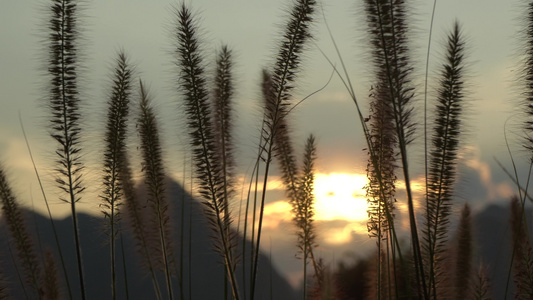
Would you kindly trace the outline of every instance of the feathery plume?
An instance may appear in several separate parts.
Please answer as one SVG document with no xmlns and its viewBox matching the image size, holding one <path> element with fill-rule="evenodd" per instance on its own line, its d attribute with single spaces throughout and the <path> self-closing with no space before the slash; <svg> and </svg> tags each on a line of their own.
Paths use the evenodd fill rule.
<svg viewBox="0 0 533 300">
<path fill-rule="evenodd" d="M 315 236 L 313 221 L 314 212 L 313 205 L 314 199 L 313 190 L 314 174 L 313 167 L 316 156 L 316 150 L 315 139 L 313 135 L 308 138 L 304 155 L 304 163 L 302 172 L 298 172 L 296 160 L 293 153 L 293 149 L 286 122 L 284 118 L 279 121 L 279 127 L 274 140 L 274 152 L 282 172 L 282 178 L 292 209 L 294 223 L 298 229 L 298 247 L 300 252 L 303 256 L 304 264 L 304 286 L 307 278 L 306 268 L 309 258 L 313 264 L 317 278 L 320 278 L 317 263 L 314 257 L 313 251 Z M 272 78 L 266 70 L 263 70 L 263 92 L 266 100 L 269 90 L 272 86 Z M 268 105 L 273 103 L 268 101 L 264 104 Z"/>
<path fill-rule="evenodd" d="M 303 167 L 302 174 L 298 181 L 298 193 L 292 208 L 294 216 L 293 218 L 298 230 L 297 234 L 298 238 L 298 248 L 303 257 L 304 287 L 304 299 L 306 299 L 307 281 L 307 267 L 308 261 L 312 256 L 315 267 L 315 274 L 318 279 L 322 279 L 322 274 L 318 274 L 317 269 L 316 261 L 314 261 L 313 248 L 316 247 L 316 232 L 314 224 L 314 177 L 314 163 L 316 159 L 316 152 L 315 137 L 311 134 L 307 140 L 305 148 Z"/>
<path fill-rule="evenodd" d="M 389 110 L 394 121 L 394 125 L 398 136 L 398 143 L 403 144 L 410 143 L 414 128 L 411 117 L 413 108 L 410 103 L 413 97 L 413 89 L 410 77 L 413 69 L 410 65 L 409 48 L 407 44 L 407 34 L 408 30 L 407 21 L 407 9 L 406 1 L 402 0 L 395 1 L 381 0 L 365 0 L 365 8 L 367 15 L 367 22 L 376 74 L 378 81 L 383 84 L 387 94 Z"/>
<path fill-rule="evenodd" d="M 280 118 L 273 139 L 273 151 L 276 159 L 281 170 L 281 176 L 290 202 L 293 208 L 296 207 L 296 203 L 298 196 L 298 170 L 293 148 L 292 141 L 289 134 L 289 126 L 286 118 Z M 267 70 L 263 70 L 262 87 L 263 97 L 265 101 L 265 111 L 274 113 L 276 109 L 274 95 L 272 94 L 274 85 L 273 78 L 271 74 Z"/>
<path fill-rule="evenodd" d="M 378 248 L 381 248 L 381 240 L 385 239 L 389 224 L 394 220 L 389 220 L 388 214 L 393 218 L 393 213 L 395 198 L 395 183 L 397 179 L 395 174 L 396 164 L 396 160 L 395 149 L 397 145 L 397 141 L 394 134 L 393 121 L 390 117 L 389 107 L 386 103 L 388 94 L 387 90 L 382 89 L 384 85 L 380 84 L 371 90 L 371 95 L 372 101 L 370 104 L 371 116 L 368 118 L 370 137 L 376 158 L 369 154 L 369 160 L 367 166 L 367 173 L 368 183 L 365 187 L 367 195 L 369 220 L 367 226 L 370 236 L 377 238 Z"/>
<path fill-rule="evenodd" d="M 476 300 L 492 300 L 491 293 L 491 289 L 489 280 L 487 276 L 488 270 L 487 272 L 487 267 L 480 263 L 473 285 L 472 291 L 472 295 L 471 299 Z"/>
<path fill-rule="evenodd" d="M 49 49 L 48 70 L 50 77 L 49 107 L 52 115 L 50 122 L 51 130 L 50 134 L 59 145 L 55 152 L 57 155 L 56 182 L 65 195 L 60 199 L 70 204 L 72 218 L 79 279 L 82 299 L 86 297 L 81 250 L 76 209 L 76 204 L 81 198 L 81 194 L 85 188 L 82 182 L 82 174 L 84 167 L 81 158 L 80 135 L 81 131 L 80 120 L 81 115 L 79 110 L 80 102 L 78 87 L 78 68 L 79 70 L 77 39 L 79 35 L 77 27 L 77 2 L 72 0 L 53 0 L 51 6 L 51 16 L 49 26 Z"/>
<path fill-rule="evenodd" d="M 313 0 L 299 0 L 294 2 L 290 12 L 290 16 L 285 29 L 274 67 L 271 71 L 263 72 L 263 96 L 265 100 L 261 148 L 263 149 L 261 157 L 266 164 L 264 174 L 263 190 L 259 212 L 259 221 L 257 233 L 257 240 L 252 266 L 251 298 L 254 298 L 260 242 L 266 190 L 271 161 L 277 147 L 282 150 L 283 160 L 291 164 L 290 152 L 282 149 L 291 145 L 277 140 L 279 132 L 287 129 L 283 120 L 288 112 L 289 101 L 292 97 L 292 92 L 299 70 L 301 59 L 305 44 L 311 37 L 309 28 L 313 21 L 313 14 L 317 2 Z M 292 168 L 285 171 L 284 176 L 292 176 L 290 171 L 297 169 L 285 164 Z M 288 188 L 290 194 L 293 190 L 290 184 Z"/>
<path fill-rule="evenodd" d="M 526 227 L 522 204 L 516 196 L 511 199 L 511 226 L 514 249 L 514 260 L 513 264 L 514 270 L 514 281 L 516 285 L 515 298 L 518 299 L 531 299 L 533 296 L 533 248 L 527 235 Z"/>
<path fill-rule="evenodd" d="M 141 80 L 139 83 L 140 93 L 140 115 L 137 122 L 138 130 L 141 142 L 142 162 L 144 177 L 144 181 L 148 190 L 148 197 L 147 202 L 152 212 L 152 216 L 151 220 L 155 229 L 155 234 L 157 242 L 154 246 L 162 252 L 158 255 L 162 262 L 162 268 L 165 274 L 168 295 L 170 299 L 173 299 L 171 273 L 171 266 L 174 264 L 168 210 L 169 206 L 168 201 L 165 196 L 165 182 L 164 165 L 162 159 L 162 152 L 158 130 L 156 117 L 151 106 L 151 100 Z"/>
<path fill-rule="evenodd" d="M 7 180 L 4 168 L 0 164 L 0 199 L 2 207 L 3 217 L 5 224 L 6 224 L 12 241 L 15 246 L 16 252 L 20 261 L 20 265 L 26 282 L 33 292 L 33 296 L 42 299 L 41 272 L 42 272 L 33 242 L 28 230 L 21 210 Z"/>
<path fill-rule="evenodd" d="M 434 130 L 428 171 L 426 203 L 426 225 L 423 229 L 424 235 L 424 257 L 428 267 L 427 274 L 431 290 L 436 295 L 439 281 L 440 265 L 439 261 L 446 244 L 450 210 L 452 204 L 453 188 L 456 173 L 455 168 L 461 128 L 461 115 L 464 104 L 464 43 L 459 24 L 455 22 L 452 32 L 447 36 L 447 46 L 445 62 L 442 67 L 440 85 L 438 92 Z"/>
<path fill-rule="evenodd" d="M 524 68 L 522 72 L 521 80 L 524 87 L 524 93 L 523 91 L 524 101 L 523 99 L 526 113 L 530 119 L 533 115 L 533 72 L 530 70 L 533 70 L 533 2 L 529 2 L 526 9 L 527 17 L 525 17 L 526 21 L 526 27 L 524 39 L 525 57 Z M 533 126 L 533 120 L 527 119 L 524 125 L 526 134 L 525 140 L 525 147 L 533 153 L 533 136 L 532 138 Z M 533 155 L 532 153 L 531 158 L 533 162 Z"/>
<path fill-rule="evenodd" d="M 290 17 L 285 30 L 274 68 L 270 71 L 271 81 L 269 89 L 263 92 L 266 101 L 265 110 L 266 122 L 268 126 L 266 126 L 265 138 L 268 145 L 274 143 L 278 130 L 283 127 L 280 123 L 287 113 L 288 102 L 292 97 L 292 92 L 300 67 L 301 57 L 305 44 L 311 37 L 309 27 L 313 20 L 312 16 L 317 2 L 313 0 L 300 0 L 295 2 L 290 13 Z"/>
<path fill-rule="evenodd" d="M 457 238 L 457 247 L 455 253 L 455 274 L 454 279 L 455 299 L 466 299 L 471 294 L 472 280 L 472 251 L 473 243 L 471 214 L 470 207 L 466 203 L 461 213 L 461 217 L 459 222 Z"/>
<path fill-rule="evenodd" d="M 386 287 L 391 287 L 390 276 L 390 271 L 395 269 L 384 268 L 383 263 L 390 264 L 389 248 L 394 248 L 394 241 L 392 229 L 394 224 L 395 183 L 397 179 L 395 174 L 396 164 L 396 154 L 397 140 L 394 129 L 394 121 L 390 117 L 389 94 L 384 81 L 371 90 L 370 96 L 372 100 L 370 104 L 371 116 L 366 120 L 369 124 L 369 140 L 371 144 L 369 148 L 369 157 L 367 167 L 368 184 L 365 186 L 368 206 L 368 217 L 367 228 L 370 237 L 376 238 L 376 243 L 380 256 L 377 260 L 376 271 L 376 282 L 377 288 L 371 287 L 376 293 L 376 299 L 382 299 L 382 292 L 388 292 Z M 393 266 L 396 260 L 393 256 Z M 386 274 L 381 273 L 386 270 Z M 384 280 L 389 283 L 382 282 Z"/>
<path fill-rule="evenodd" d="M 233 174 L 235 166 L 232 132 L 232 101 L 234 91 L 232 70 L 233 64 L 232 52 L 225 44 L 219 51 L 216 62 L 214 101 L 213 105 L 214 111 L 213 125 L 214 129 L 216 153 L 219 156 L 218 160 L 222 162 L 222 171 L 224 195 L 224 210 L 225 220 L 229 222 L 229 202 L 234 192 L 234 181 Z M 230 224 L 224 225 L 228 229 Z M 232 234 L 228 231 L 227 235 Z"/>
<path fill-rule="evenodd" d="M 136 242 L 137 250 L 143 259 L 142 264 L 150 273 L 155 293 L 158 300 L 161 300 L 161 294 L 155 271 L 154 259 L 153 256 L 155 255 L 154 251 L 150 251 L 150 241 L 148 236 L 144 210 L 139 198 L 136 194 L 129 164 L 127 157 L 125 158 L 119 175 L 122 187 L 124 200 L 124 212 L 131 231 Z"/>
<path fill-rule="evenodd" d="M 370 43 L 372 47 L 371 53 L 373 58 L 376 77 L 376 81 L 386 92 L 388 101 L 383 102 L 388 106 L 386 111 L 390 113 L 388 117 L 394 120 L 394 129 L 401 161 L 406 190 L 412 247 L 418 291 L 420 297 L 428 298 L 426 283 L 419 239 L 408 165 L 407 145 L 411 142 L 414 131 L 414 124 L 412 118 L 412 100 L 415 92 L 411 80 L 412 68 L 410 62 L 410 53 L 407 41 L 408 28 L 407 15 L 408 9 L 405 0 L 392 1 L 384 0 L 364 0 Z M 381 192 L 384 196 L 383 183 L 380 184 Z M 375 168 L 378 162 L 373 162 Z M 392 225 L 389 220 L 388 226 Z M 370 147 L 372 142 L 368 141 Z M 391 219 L 392 215 L 387 216 Z"/>
<path fill-rule="evenodd" d="M 117 64 L 114 70 L 113 85 L 112 90 L 108 104 L 108 109 L 105 139 L 104 162 L 104 192 L 100 196 L 103 201 L 102 207 L 102 211 L 106 219 L 109 231 L 110 244 L 111 266 L 112 299 L 116 299 L 116 277 L 115 244 L 116 238 L 118 231 L 118 224 L 120 217 L 119 207 L 123 198 L 123 190 L 120 178 L 121 171 L 126 158 L 126 147 L 125 143 L 127 130 L 127 119 L 129 111 L 129 107 L 131 88 L 131 70 L 128 64 L 126 56 L 123 52 L 119 52 L 117 60 Z"/>
<path fill-rule="evenodd" d="M 214 114 L 213 121 L 216 152 L 222 164 L 223 189 L 224 213 L 226 222 L 230 222 L 229 215 L 229 206 L 230 200 L 234 192 L 234 182 L 233 173 L 235 166 L 232 143 L 232 122 L 231 115 L 233 91 L 233 84 L 232 69 L 233 63 L 231 51 L 225 44 L 219 51 L 216 61 L 215 83 L 213 109 L 214 107 Z M 228 285 L 227 272 L 225 272 L 224 288 L 226 292 Z M 226 233 L 227 237 L 231 235 L 230 224 L 224 224 L 228 230 Z"/>
<path fill-rule="evenodd" d="M 232 105 L 234 90 L 233 81 L 234 81 L 232 72 L 233 68 L 233 53 L 225 44 L 220 50 L 217 56 L 215 78 L 214 101 L 214 122 L 213 120 L 216 145 L 219 154 L 223 163 L 225 193 L 226 202 L 232 193 L 233 182 L 232 177 L 235 166 L 232 133 Z"/>
<path fill-rule="evenodd" d="M 179 90 L 184 99 L 186 113 L 188 121 L 187 125 L 192 148 L 199 193 L 203 199 L 205 207 L 204 211 L 211 226 L 216 235 L 216 240 L 215 248 L 221 253 L 231 285 L 234 299 L 239 299 L 239 290 L 235 272 L 236 267 L 233 253 L 234 243 L 229 225 L 232 220 L 224 197 L 227 190 L 225 186 L 226 181 L 222 163 L 218 158 L 215 137 L 211 115 L 212 109 L 209 104 L 203 60 L 197 38 L 197 26 L 189 9 L 183 4 L 177 10 L 178 23 L 176 30 L 177 45 L 176 56 L 180 75 Z"/>
<path fill-rule="evenodd" d="M 57 299 L 61 299 L 61 292 L 59 284 L 58 271 L 53 254 L 50 250 L 46 250 L 44 256 L 44 293 L 45 299 L 49 299 L 52 300 Z"/>
</svg>

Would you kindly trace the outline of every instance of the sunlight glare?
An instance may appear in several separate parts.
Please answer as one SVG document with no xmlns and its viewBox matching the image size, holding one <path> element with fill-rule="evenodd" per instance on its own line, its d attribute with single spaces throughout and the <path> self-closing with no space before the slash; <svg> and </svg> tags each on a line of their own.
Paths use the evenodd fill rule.
<svg viewBox="0 0 533 300">
<path fill-rule="evenodd" d="M 366 191 L 363 189 L 367 182 L 367 176 L 362 174 L 334 173 L 325 174 L 317 173 L 315 179 L 315 184 L 314 188 L 315 194 L 315 198 L 316 220 L 337 220 L 341 219 L 353 221 L 367 220 L 367 208 Z"/>
</svg>

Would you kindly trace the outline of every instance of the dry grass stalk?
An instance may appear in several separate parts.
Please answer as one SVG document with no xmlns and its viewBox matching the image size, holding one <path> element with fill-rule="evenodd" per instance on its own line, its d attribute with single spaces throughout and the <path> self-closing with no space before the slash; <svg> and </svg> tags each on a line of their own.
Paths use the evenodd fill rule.
<svg viewBox="0 0 533 300">
<path fill-rule="evenodd" d="M 123 199 L 123 189 L 120 177 L 124 163 L 126 163 L 126 147 L 125 143 L 127 131 L 127 123 L 131 90 L 131 78 L 132 72 L 128 64 L 126 56 L 123 52 L 119 52 L 112 80 L 113 84 L 108 106 L 107 120 L 105 138 L 103 192 L 100 196 L 103 202 L 101 208 L 107 222 L 110 247 L 111 265 L 111 275 L 112 299 L 116 299 L 116 240 L 118 232 L 118 224 L 120 220 L 120 209 Z"/>
<path fill-rule="evenodd" d="M 391 278 L 390 274 L 395 271 L 390 269 L 391 265 L 387 263 L 388 259 L 388 254 L 386 253 L 386 249 L 382 249 L 374 255 L 371 256 L 370 261 L 370 268 L 366 275 L 367 277 L 367 292 L 364 298 L 369 300 L 374 299 L 394 299 L 396 291 L 394 286 L 395 282 Z"/>
<path fill-rule="evenodd" d="M 315 270 L 315 278 L 317 278 L 319 286 L 323 284 L 324 277 L 320 270 L 314 257 L 313 250 L 316 246 L 316 231 L 314 223 L 314 196 L 313 192 L 314 188 L 314 163 L 316 159 L 316 152 L 315 137 L 311 135 L 307 138 L 303 162 L 303 168 L 301 174 L 298 179 L 298 193 L 293 205 L 294 222 L 298 229 L 297 233 L 298 241 L 297 245 L 302 256 L 303 261 L 304 283 L 304 299 L 306 299 L 307 285 L 307 266 L 309 259 L 313 263 Z"/>
<path fill-rule="evenodd" d="M 139 198 L 136 194 L 134 184 L 132 179 L 131 172 L 127 158 L 126 157 L 121 170 L 120 176 L 124 198 L 124 211 L 126 216 L 127 224 L 132 233 L 138 252 L 143 259 L 141 262 L 142 266 L 149 271 L 157 300 L 161 300 L 161 293 L 157 279 L 155 269 L 155 261 L 154 257 L 156 254 L 150 246 L 152 244 L 147 231 L 147 223 L 145 209 Z"/>
<path fill-rule="evenodd" d="M 40 299 L 43 297 L 42 268 L 39 262 L 39 259 L 36 254 L 35 246 L 24 219 L 23 214 L 7 180 L 4 168 L 0 164 L 0 198 L 2 209 L 4 222 L 7 226 L 10 236 L 10 241 L 14 244 L 24 278 L 25 282 L 31 289 L 31 296 Z"/>
<path fill-rule="evenodd" d="M 386 104 L 390 113 L 389 118 L 394 119 L 394 129 L 398 146 L 406 189 L 412 244 L 417 282 L 419 288 L 418 293 L 420 297 L 428 298 L 421 253 L 411 188 L 407 154 L 407 144 L 411 141 L 414 130 L 412 115 L 413 86 L 410 79 L 412 71 L 412 67 L 410 63 L 410 54 L 407 39 L 408 28 L 407 23 L 407 15 L 408 9 L 405 1 L 401 0 L 392 2 L 384 0 L 366 0 L 364 4 L 367 17 L 368 30 L 377 83 L 383 84 L 388 95 Z"/>
<path fill-rule="evenodd" d="M 232 106 L 234 92 L 233 81 L 233 54 L 229 47 L 225 45 L 221 47 L 217 56 L 215 76 L 214 103 L 214 114 L 213 123 L 216 145 L 218 154 L 222 162 L 222 166 L 224 182 L 224 198 L 227 203 L 225 205 L 225 214 L 229 216 L 229 200 L 233 194 L 235 161 L 234 155 L 233 138 Z"/>
<path fill-rule="evenodd" d="M 232 73 L 233 63 L 232 52 L 225 44 L 219 51 L 216 61 L 215 79 L 213 96 L 214 100 L 213 105 L 214 110 L 213 123 L 214 130 L 216 151 L 220 161 L 222 162 L 222 171 L 224 195 L 223 194 L 224 203 L 224 212 L 227 230 L 226 235 L 228 236 L 232 235 L 230 228 L 230 218 L 229 205 L 234 193 L 234 176 L 235 163 L 233 151 L 232 128 L 232 117 L 233 78 Z M 224 285 L 226 290 L 228 286 L 228 275 L 226 271 L 225 276 Z"/>
<path fill-rule="evenodd" d="M 226 269 L 227 275 L 231 285 L 233 297 L 239 300 L 239 290 L 235 271 L 236 265 L 234 255 L 235 240 L 229 227 L 232 220 L 228 209 L 226 180 L 223 163 L 219 159 L 212 118 L 212 108 L 209 103 L 206 78 L 203 61 L 197 36 L 197 25 L 189 9 L 183 4 L 177 10 L 177 27 L 175 32 L 177 44 L 176 57 L 180 75 L 179 90 L 183 97 L 188 122 L 187 126 L 192 149 L 199 192 L 205 206 L 205 213 L 210 225 L 216 236 L 215 247 L 222 255 Z"/>
<path fill-rule="evenodd" d="M 367 174 L 368 182 L 365 187 L 368 205 L 368 213 L 369 219 L 366 226 L 370 236 L 376 238 L 378 253 L 389 253 L 389 249 L 395 248 L 392 229 L 394 220 L 395 184 L 397 178 L 395 174 L 396 164 L 396 153 L 397 141 L 394 130 L 394 123 L 392 118 L 390 118 L 390 106 L 387 104 L 389 95 L 384 82 L 376 85 L 371 91 L 371 101 L 370 106 L 371 114 L 368 120 L 371 145 L 373 152 L 369 152 L 369 160 L 367 166 Z M 381 280 L 391 281 L 390 271 L 385 274 L 381 274 L 382 270 L 389 271 L 381 265 L 383 262 L 390 266 L 391 258 L 389 255 L 381 255 L 386 259 L 378 259 L 376 281 L 378 288 L 376 288 L 376 299 L 382 299 L 382 286 L 392 286 L 392 284 L 383 282 Z M 395 265 L 395 257 L 392 257 L 392 264 Z"/>
<path fill-rule="evenodd" d="M 472 294 L 471 299 L 476 300 L 492 300 L 491 293 L 491 288 L 489 280 L 487 275 L 488 271 L 487 267 L 480 263 L 479 267 L 474 280 L 472 288 Z"/>
<path fill-rule="evenodd" d="M 438 90 L 437 102 L 432 140 L 432 148 L 429 154 L 429 167 L 427 183 L 426 208 L 426 223 L 423 228 L 424 236 L 423 250 L 424 258 L 427 268 L 427 277 L 432 295 L 435 299 L 438 294 L 439 277 L 441 272 L 440 268 L 442 264 L 440 261 L 447 244 L 449 217 L 452 205 L 453 189 L 455 181 L 457 152 L 459 148 L 459 138 L 461 130 L 461 115 L 464 105 L 464 57 L 465 47 L 459 24 L 456 22 L 447 39 L 446 59 L 441 68 L 440 83 Z"/>
<path fill-rule="evenodd" d="M 455 273 L 453 277 L 453 286 L 455 299 L 464 299 L 471 295 L 473 289 L 472 286 L 473 271 L 472 273 L 473 243 L 472 222 L 471 215 L 471 211 L 469 206 L 466 203 L 461 214 L 458 228 L 456 249 L 454 254 L 455 258 Z"/>
<path fill-rule="evenodd" d="M 531 118 L 533 115 L 533 72 L 530 71 L 533 69 L 533 2 L 529 2 L 525 11 L 527 15 L 524 16 L 525 29 L 523 38 L 524 44 L 523 44 L 525 56 L 525 61 L 524 61 L 520 79 L 524 88 L 523 97 L 524 97 L 523 104 L 528 118 L 524 124 L 525 134 L 526 132 L 525 141 L 525 147 L 533 153 L 533 138 L 531 134 L 533 131 L 533 122 Z"/>
<path fill-rule="evenodd" d="M 61 299 L 61 290 L 59 282 L 58 271 L 53 253 L 49 250 L 46 250 L 44 254 L 44 282 L 43 287 L 45 299 L 55 300 L 53 299 Z"/>
<path fill-rule="evenodd" d="M 60 199 L 70 204 L 73 227 L 79 279 L 82 299 L 86 297 L 80 241 L 76 208 L 76 204 L 81 198 L 81 194 L 85 188 L 82 182 L 82 174 L 84 167 L 81 159 L 80 135 L 82 130 L 80 123 L 81 114 L 79 109 L 80 101 L 78 87 L 78 74 L 79 66 L 77 40 L 79 33 L 77 27 L 77 2 L 72 0 L 53 0 L 51 6 L 51 16 L 49 26 L 49 49 L 48 70 L 50 77 L 49 106 L 52 115 L 50 121 L 51 130 L 50 134 L 59 145 L 55 152 L 58 157 L 56 163 L 56 182 L 65 195 Z"/>
<path fill-rule="evenodd" d="M 140 93 L 140 115 L 137 122 L 138 131 L 140 136 L 144 182 L 147 188 L 148 196 L 147 202 L 150 209 L 150 228 L 153 228 L 153 244 L 148 245 L 153 248 L 156 254 L 153 261 L 164 273 L 166 281 L 168 297 L 173 299 L 172 282 L 172 271 L 174 262 L 171 235 L 169 211 L 169 204 L 165 194 L 166 190 L 165 181 L 164 164 L 162 158 L 162 152 L 156 116 L 151 105 L 151 100 L 141 80 L 139 83 Z"/>
<path fill-rule="evenodd" d="M 531 245 L 527 232 L 523 209 L 519 200 L 516 196 L 511 199 L 511 220 L 512 240 L 514 247 L 514 258 L 513 262 L 514 274 L 514 281 L 516 286 L 515 299 L 531 299 L 533 296 L 533 248 Z"/>
<path fill-rule="evenodd" d="M 294 1 L 281 43 L 273 69 L 263 73 L 263 96 L 265 101 L 261 149 L 263 150 L 261 156 L 265 164 L 263 187 L 259 212 L 259 221 L 257 233 L 257 240 L 252 267 L 251 297 L 254 298 L 261 232 L 265 199 L 270 165 L 277 147 L 283 156 L 282 163 L 283 168 L 287 167 L 283 176 L 288 176 L 288 190 L 290 194 L 296 191 L 294 176 L 296 169 L 292 164 L 294 160 L 291 158 L 290 143 L 283 139 L 279 140 L 279 134 L 283 134 L 286 125 L 284 119 L 288 113 L 292 92 L 300 66 L 302 53 L 306 43 L 311 37 L 309 26 L 312 24 L 316 1 L 312 0 L 300 0 Z"/>
</svg>

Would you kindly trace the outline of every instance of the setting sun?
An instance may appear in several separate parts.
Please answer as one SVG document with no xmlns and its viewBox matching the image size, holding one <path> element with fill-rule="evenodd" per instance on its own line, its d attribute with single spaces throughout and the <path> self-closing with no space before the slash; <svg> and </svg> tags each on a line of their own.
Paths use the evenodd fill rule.
<svg viewBox="0 0 533 300">
<path fill-rule="evenodd" d="M 316 218 L 319 220 L 332 220 L 336 219 L 353 220 L 359 221 L 367 219 L 367 205 L 364 187 L 367 181 L 366 175 L 360 174 L 338 173 L 330 173 L 328 174 L 317 174 L 315 180 L 315 199 Z"/>
</svg>

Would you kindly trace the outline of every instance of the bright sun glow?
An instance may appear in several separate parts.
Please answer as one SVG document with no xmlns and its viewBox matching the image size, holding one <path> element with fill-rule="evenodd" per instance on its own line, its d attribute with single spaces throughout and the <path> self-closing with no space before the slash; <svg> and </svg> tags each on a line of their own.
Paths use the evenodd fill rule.
<svg viewBox="0 0 533 300">
<path fill-rule="evenodd" d="M 367 183 L 367 179 L 366 175 L 359 174 L 337 173 L 332 173 L 328 174 L 317 174 L 315 178 L 315 208 L 317 220 L 339 220 L 339 219 L 360 221 L 367 219 L 367 204 L 364 187 Z"/>
</svg>

